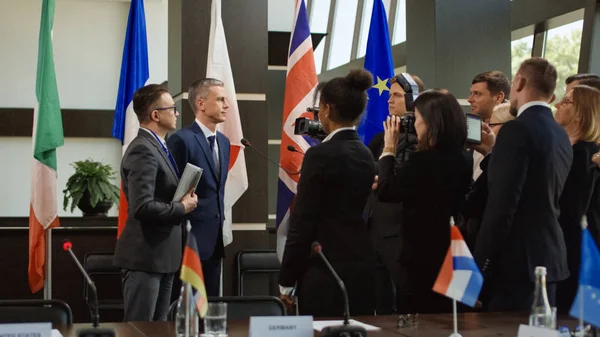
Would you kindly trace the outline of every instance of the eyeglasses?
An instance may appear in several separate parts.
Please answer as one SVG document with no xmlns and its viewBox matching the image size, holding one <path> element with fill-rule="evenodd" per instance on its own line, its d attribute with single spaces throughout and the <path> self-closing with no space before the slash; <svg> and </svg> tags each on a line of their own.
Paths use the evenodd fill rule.
<svg viewBox="0 0 600 337">
<path fill-rule="evenodd" d="M 555 105 L 569 104 L 573 104 L 575 102 L 571 99 L 567 99 L 569 98 L 565 97 Z"/>
<path fill-rule="evenodd" d="M 168 110 L 173 109 L 174 114 L 175 113 L 179 112 L 178 111 L 176 106 L 172 106 L 168 107 L 156 108 L 154 109 L 160 111 L 164 110 Z"/>
</svg>

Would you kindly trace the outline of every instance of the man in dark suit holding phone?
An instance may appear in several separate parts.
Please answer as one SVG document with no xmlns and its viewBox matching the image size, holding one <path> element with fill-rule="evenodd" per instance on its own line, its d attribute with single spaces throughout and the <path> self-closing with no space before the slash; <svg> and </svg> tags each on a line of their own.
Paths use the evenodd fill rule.
<svg viewBox="0 0 600 337">
<path fill-rule="evenodd" d="M 188 162 L 203 169 L 203 173 L 196 189 L 198 197 L 198 207 L 190 214 L 191 232 L 195 235 L 202 264 L 203 273 L 206 289 L 208 296 L 220 296 L 221 259 L 224 255 L 223 233 L 224 211 L 224 197 L 225 185 L 228 172 L 230 149 L 230 143 L 227 137 L 217 130 L 217 125 L 225 121 L 229 106 L 226 99 L 224 85 L 220 80 L 208 78 L 196 81 L 190 86 L 188 100 L 196 118 L 192 124 L 169 137 L 168 146 L 178 166 L 183 168 Z"/>
<path fill-rule="evenodd" d="M 122 159 L 121 168 L 121 176 L 124 193 L 128 203 L 128 218 L 124 229 L 116 244 L 114 264 L 122 269 L 122 282 L 124 301 L 124 321 L 165 321 L 167 317 L 175 272 L 179 269 L 182 257 L 182 233 L 181 224 L 185 214 L 190 213 L 196 206 L 198 197 L 192 192 L 186 194 L 181 201 L 172 201 L 179 181 L 178 169 L 166 147 L 164 138 L 168 132 L 175 129 L 178 114 L 173 100 L 167 89 L 159 85 L 153 84 L 140 88 L 133 96 L 133 108 L 140 123 L 138 135 L 129 145 Z"/>
<path fill-rule="evenodd" d="M 488 167 L 488 198 L 480 230 L 477 238 L 474 256 L 484 275 L 485 281 L 490 289 L 490 299 L 488 305 L 489 311 L 507 311 L 530 310 L 535 286 L 535 266 L 543 266 L 547 268 L 546 278 L 548 295 L 551 306 L 555 301 L 556 282 L 566 279 L 569 275 L 564 238 L 558 222 L 559 209 L 558 201 L 570 168 L 573 154 L 568 135 L 555 121 L 547 103 L 553 95 L 556 85 L 557 74 L 555 67 L 543 58 L 530 58 L 522 63 L 513 80 L 510 97 L 511 114 L 518 118 L 504 125 L 493 149 Z"/>
</svg>

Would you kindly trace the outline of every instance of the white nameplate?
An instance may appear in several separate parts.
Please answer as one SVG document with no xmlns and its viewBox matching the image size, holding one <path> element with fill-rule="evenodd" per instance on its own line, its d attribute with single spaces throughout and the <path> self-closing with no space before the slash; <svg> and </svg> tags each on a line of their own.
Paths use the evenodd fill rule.
<svg viewBox="0 0 600 337">
<path fill-rule="evenodd" d="M 526 325 L 521 324 L 518 333 L 518 337 L 560 337 L 559 331 L 545 328 L 537 327 Z"/>
<path fill-rule="evenodd" d="M 314 337 L 313 326 L 313 316 L 271 316 L 269 317 L 250 317 L 249 337 Z"/>
<path fill-rule="evenodd" d="M 18 324 L 0 324 L 0 335 L 13 336 L 44 337 L 51 337 L 52 331 L 52 327 L 51 323 L 20 323 Z"/>
</svg>

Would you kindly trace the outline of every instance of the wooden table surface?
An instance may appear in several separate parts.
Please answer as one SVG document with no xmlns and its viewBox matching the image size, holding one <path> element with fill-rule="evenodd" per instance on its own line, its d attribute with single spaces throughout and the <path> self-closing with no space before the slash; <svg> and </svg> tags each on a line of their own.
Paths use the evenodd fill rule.
<svg viewBox="0 0 600 337">
<path fill-rule="evenodd" d="M 447 337 L 452 333 L 453 325 L 452 315 L 447 314 L 439 315 L 419 315 L 417 326 L 401 328 L 397 327 L 398 315 L 382 316 L 369 316 L 353 317 L 354 320 L 379 327 L 379 331 L 368 331 L 367 336 L 372 337 L 397 336 L 416 337 Z M 517 336 L 519 324 L 527 324 L 528 318 L 527 313 L 466 313 L 458 315 L 458 325 L 459 333 L 464 337 L 486 337 Z M 154 337 L 175 336 L 175 324 L 171 322 L 130 322 L 126 323 L 101 323 L 99 328 L 107 328 L 114 329 L 117 337 Z M 237 337 L 248 336 L 249 320 L 234 320 L 228 322 L 227 332 L 229 337 Z M 56 327 L 64 337 L 77 337 L 77 331 L 86 328 L 92 328 L 90 323 Z M 578 323 L 573 318 L 559 319 L 558 325 L 565 325 L 573 330 Z M 315 331 L 315 336 L 322 336 L 319 332 Z"/>
</svg>

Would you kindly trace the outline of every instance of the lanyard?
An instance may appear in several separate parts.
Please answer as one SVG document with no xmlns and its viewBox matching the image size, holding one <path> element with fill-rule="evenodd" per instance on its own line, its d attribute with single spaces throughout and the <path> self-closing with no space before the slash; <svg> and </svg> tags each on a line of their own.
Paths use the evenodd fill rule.
<svg viewBox="0 0 600 337">
<path fill-rule="evenodd" d="M 148 129 L 146 129 L 152 133 L 161 146 L 163 150 L 167 155 L 167 156 L 171 163 L 178 177 L 180 176 L 179 173 L 178 169 L 173 157 L 160 139 L 152 130 Z"/>
</svg>

